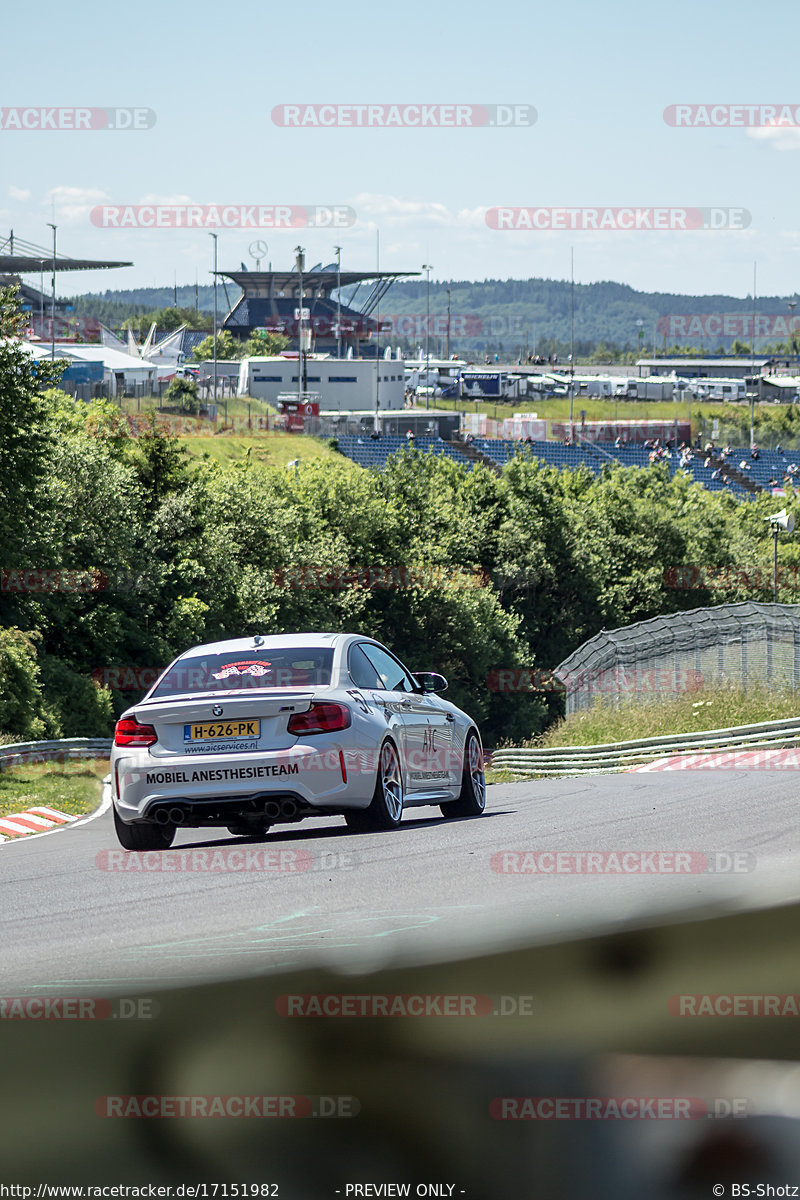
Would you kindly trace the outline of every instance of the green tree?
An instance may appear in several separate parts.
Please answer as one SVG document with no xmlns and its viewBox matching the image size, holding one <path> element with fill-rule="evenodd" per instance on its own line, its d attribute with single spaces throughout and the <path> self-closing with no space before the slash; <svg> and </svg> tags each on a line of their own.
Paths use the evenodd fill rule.
<svg viewBox="0 0 800 1200">
<path fill-rule="evenodd" d="M 17 628 L 0 629 L 0 735 L 13 740 L 34 740 L 49 736 L 57 736 L 46 714 L 39 678 L 39 667 L 34 637 Z"/>
<path fill-rule="evenodd" d="M 18 307 L 19 288 L 0 288 L 0 549 L 3 565 L 12 566 L 30 562 L 29 556 L 35 545 L 37 527 L 46 519 L 40 504 L 40 486 L 46 472 L 49 451 L 55 432 L 51 422 L 52 405 L 45 392 L 59 380 L 65 364 L 34 359 L 21 340 L 24 318 Z"/>
<path fill-rule="evenodd" d="M 169 384 L 165 393 L 165 399 L 169 405 L 177 406 L 186 413 L 195 414 L 199 411 L 199 402 L 197 384 L 195 380 L 183 377 L 176 377 Z"/>
<path fill-rule="evenodd" d="M 220 330 L 217 335 L 217 360 L 229 360 L 241 358 L 241 343 L 227 330 Z M 214 358 L 214 342 L 213 335 L 209 335 L 195 347 L 194 356 L 195 361 L 206 361 Z"/>
<path fill-rule="evenodd" d="M 289 345 L 289 340 L 284 334 L 270 332 L 259 335 L 253 335 L 244 342 L 241 347 L 241 357 L 276 356 Z"/>
<path fill-rule="evenodd" d="M 184 325 L 191 329 L 207 329 L 210 323 L 208 315 L 197 311 L 192 308 L 182 308 L 172 306 L 134 314 L 126 319 L 122 325 L 123 329 L 131 329 L 138 334 L 146 334 L 154 322 L 160 330 L 174 331 Z"/>
</svg>

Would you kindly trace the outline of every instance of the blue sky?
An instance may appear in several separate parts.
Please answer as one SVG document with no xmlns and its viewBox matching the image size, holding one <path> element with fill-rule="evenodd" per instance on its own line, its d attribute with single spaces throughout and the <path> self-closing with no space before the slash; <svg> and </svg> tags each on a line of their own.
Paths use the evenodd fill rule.
<svg viewBox="0 0 800 1200">
<path fill-rule="evenodd" d="M 382 267 L 411 270 L 431 262 L 433 278 L 569 277 L 571 247 L 578 282 L 614 279 L 645 290 L 747 295 L 758 262 L 758 293 L 791 296 L 800 285 L 799 178 L 800 128 L 672 128 L 665 123 L 662 110 L 675 103 L 800 105 L 797 59 L 800 7 L 785 0 L 768 5 L 675 0 L 664 6 L 625 2 L 538 5 L 516 0 L 491 5 L 470 0 L 355 6 L 309 1 L 296 5 L 168 3 L 154 12 L 88 0 L 75 9 L 44 0 L 32 10 L 17 6 L 3 17 L 4 60 L 2 107 L 136 106 L 155 110 L 157 123 L 148 131 L 28 131 L 0 128 L 0 237 L 12 227 L 19 238 L 48 245 L 48 220 L 58 222 L 59 249 L 68 255 L 133 260 L 132 269 L 60 277 L 61 293 L 98 289 L 209 281 L 213 243 L 204 230 L 96 228 L 88 216 L 95 205 L 145 203 L 351 205 L 358 217 L 353 227 L 337 230 L 222 230 L 219 235 L 220 267 L 255 266 L 248 249 L 256 237 L 267 240 L 273 267 L 290 267 L 298 241 L 306 247 L 308 264 L 331 261 L 338 241 L 344 267 L 373 268 L 379 228 Z M 505 128 L 282 129 L 270 119 L 275 104 L 378 103 L 532 104 L 539 115 L 534 126 Z M 748 228 L 716 231 L 497 231 L 486 226 L 487 208 L 513 206 L 744 207 L 753 217 Z"/>
</svg>

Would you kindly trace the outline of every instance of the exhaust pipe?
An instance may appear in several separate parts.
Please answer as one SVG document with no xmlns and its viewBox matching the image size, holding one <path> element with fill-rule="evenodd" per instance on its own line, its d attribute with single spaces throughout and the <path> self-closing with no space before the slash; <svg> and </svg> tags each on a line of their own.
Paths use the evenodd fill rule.
<svg viewBox="0 0 800 1200">
<path fill-rule="evenodd" d="M 284 800 L 281 805 L 281 815 L 288 819 L 292 819 L 297 816 L 298 808 L 297 803 L 293 800 Z"/>
<path fill-rule="evenodd" d="M 276 801 L 267 801 L 264 805 L 263 811 L 266 818 L 273 821 L 278 819 L 281 815 L 281 805 Z"/>
<path fill-rule="evenodd" d="M 185 810 L 179 807 L 174 807 L 169 810 L 168 818 L 169 816 L 169 822 L 176 825 L 180 825 L 184 823 L 186 815 Z"/>
<path fill-rule="evenodd" d="M 169 812 L 166 808 L 159 808 L 155 814 L 155 821 L 161 825 L 165 825 L 171 822 Z"/>
</svg>

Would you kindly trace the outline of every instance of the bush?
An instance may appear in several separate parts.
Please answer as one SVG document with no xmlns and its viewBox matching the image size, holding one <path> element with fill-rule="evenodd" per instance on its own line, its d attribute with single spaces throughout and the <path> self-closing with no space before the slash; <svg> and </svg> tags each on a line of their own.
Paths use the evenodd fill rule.
<svg viewBox="0 0 800 1200">
<path fill-rule="evenodd" d="M 16 628 L 0 629 L 0 733 L 19 740 L 34 740 L 59 736 L 59 731 L 45 712 L 39 676 L 39 667 L 34 637 Z"/>
<path fill-rule="evenodd" d="M 75 670 L 62 660 L 52 656 L 43 656 L 41 663 L 41 674 L 51 728 L 58 730 L 50 736 L 59 737 L 111 737 L 114 723 L 110 690 Z"/>
<path fill-rule="evenodd" d="M 182 411 L 195 414 L 199 411 L 199 401 L 197 387 L 197 383 L 193 380 L 185 378 L 174 378 L 166 389 L 165 398 L 169 403 L 177 405 Z"/>
</svg>

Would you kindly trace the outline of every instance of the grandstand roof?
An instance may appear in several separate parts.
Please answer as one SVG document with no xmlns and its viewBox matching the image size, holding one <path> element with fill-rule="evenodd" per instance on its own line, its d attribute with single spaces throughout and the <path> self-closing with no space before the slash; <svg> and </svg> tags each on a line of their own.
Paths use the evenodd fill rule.
<svg viewBox="0 0 800 1200">
<path fill-rule="evenodd" d="M 12 230 L 7 238 L 0 240 L 0 273 L 20 274 L 45 271 L 52 274 L 54 270 L 58 272 L 103 269 L 132 266 L 133 262 L 79 259 L 56 253 L 55 260 L 50 249 L 16 238 Z"/>
<path fill-rule="evenodd" d="M 391 280 L 402 277 L 420 276 L 421 272 L 377 271 L 358 272 L 354 271 L 341 271 L 338 275 L 336 269 L 322 268 L 308 270 L 303 273 L 304 290 L 310 291 L 314 290 L 328 293 L 340 286 L 345 287 L 371 280 Z M 231 279 L 246 291 L 256 287 L 267 287 L 271 284 L 275 294 L 294 291 L 300 282 L 297 270 L 278 272 L 248 271 L 239 271 L 218 271 L 217 274 Z"/>
</svg>

